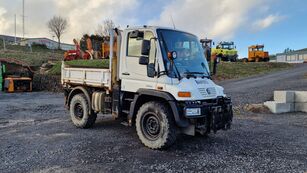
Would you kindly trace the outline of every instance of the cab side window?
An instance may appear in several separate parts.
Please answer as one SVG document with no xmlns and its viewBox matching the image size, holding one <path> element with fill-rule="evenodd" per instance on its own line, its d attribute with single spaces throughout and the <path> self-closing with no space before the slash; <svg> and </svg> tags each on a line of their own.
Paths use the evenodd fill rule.
<svg viewBox="0 0 307 173">
<path fill-rule="evenodd" d="M 135 38 L 131 38 L 129 37 L 130 33 L 128 33 L 128 41 L 127 56 L 132 57 L 140 57 L 141 55 L 141 51 L 142 41 L 140 38 L 140 40 Z M 144 36 L 144 40 L 149 40 L 153 37 L 153 33 L 149 31 L 145 31 Z M 152 51 L 150 51 L 150 54 L 152 54 Z"/>
</svg>

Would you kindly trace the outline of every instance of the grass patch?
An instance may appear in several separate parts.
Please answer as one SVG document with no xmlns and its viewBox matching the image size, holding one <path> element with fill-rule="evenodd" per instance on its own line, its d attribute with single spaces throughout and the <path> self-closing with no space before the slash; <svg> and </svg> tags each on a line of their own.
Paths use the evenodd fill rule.
<svg viewBox="0 0 307 173">
<path fill-rule="evenodd" d="M 213 77 L 217 80 L 220 80 L 231 79 L 247 77 L 256 75 L 265 74 L 290 68 L 294 66 L 293 65 L 288 63 L 267 63 L 263 62 L 253 63 L 246 63 L 238 62 L 234 63 L 226 62 L 222 62 L 218 64 L 217 76 Z"/>
<path fill-rule="evenodd" d="M 80 60 L 66 61 L 65 64 L 71 66 L 71 67 L 84 68 L 101 68 L 99 69 L 109 68 L 109 59 L 97 59 L 95 60 Z M 61 75 L 61 62 L 57 62 L 49 71 L 48 74 L 55 75 Z"/>
<path fill-rule="evenodd" d="M 7 50 L 3 50 L 3 48 L 0 43 L 0 58 L 13 58 L 22 61 L 31 65 L 32 66 L 40 66 L 44 63 L 48 62 L 48 60 L 59 60 L 63 59 L 64 51 L 60 50 L 51 50 L 41 46 L 33 46 L 32 49 L 32 53 L 29 48 L 30 47 L 25 46 L 13 45 L 6 45 Z"/>
<path fill-rule="evenodd" d="M 109 59 L 96 59 L 94 60 L 80 60 L 66 61 L 65 64 L 71 66 L 71 67 L 90 68 L 109 68 Z"/>
<path fill-rule="evenodd" d="M 63 54 L 55 54 L 47 52 L 39 52 L 34 53 L 28 52 L 23 52 L 8 50 L 6 51 L 0 51 L 0 58 L 12 58 L 23 61 L 31 65 L 32 66 L 40 66 L 44 63 L 48 62 L 48 60 L 61 60 L 63 56 Z"/>
</svg>

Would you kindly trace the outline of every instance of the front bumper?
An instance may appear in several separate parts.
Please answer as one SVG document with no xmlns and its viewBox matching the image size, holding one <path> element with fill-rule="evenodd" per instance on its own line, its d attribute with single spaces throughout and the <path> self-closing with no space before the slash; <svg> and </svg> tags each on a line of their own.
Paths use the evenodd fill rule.
<svg viewBox="0 0 307 173">
<path fill-rule="evenodd" d="M 195 125 L 195 128 L 199 130 L 204 131 L 207 133 L 211 131 L 215 132 L 219 130 L 225 130 L 230 129 L 233 117 L 232 103 L 230 98 L 226 97 L 219 97 L 219 98 L 212 100 L 188 102 L 181 103 L 182 109 L 184 111 L 182 111 L 184 118 L 188 120 L 190 124 Z M 201 114 L 190 116 L 192 115 L 187 115 L 187 109 L 191 109 L 192 108 L 196 108 L 200 109 Z"/>
</svg>

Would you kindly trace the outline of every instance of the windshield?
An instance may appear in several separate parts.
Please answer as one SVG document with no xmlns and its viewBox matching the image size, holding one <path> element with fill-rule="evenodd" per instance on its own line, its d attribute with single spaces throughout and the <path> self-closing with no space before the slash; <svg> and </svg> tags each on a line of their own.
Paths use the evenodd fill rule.
<svg viewBox="0 0 307 173">
<path fill-rule="evenodd" d="M 177 77 L 196 76 L 196 77 L 201 76 L 209 76 L 208 64 L 204 56 L 204 51 L 199 42 L 196 36 L 183 32 L 171 30 L 160 29 L 157 30 L 161 47 L 162 47 L 163 58 L 167 70 L 167 74 L 171 77 Z M 173 52 L 174 50 L 177 54 L 177 58 L 174 61 L 174 66 L 167 57 L 167 52 Z M 179 72 L 179 76 L 178 75 Z"/>
<path fill-rule="evenodd" d="M 234 49 L 234 45 L 232 44 L 223 44 L 222 47 L 222 49 Z"/>
</svg>

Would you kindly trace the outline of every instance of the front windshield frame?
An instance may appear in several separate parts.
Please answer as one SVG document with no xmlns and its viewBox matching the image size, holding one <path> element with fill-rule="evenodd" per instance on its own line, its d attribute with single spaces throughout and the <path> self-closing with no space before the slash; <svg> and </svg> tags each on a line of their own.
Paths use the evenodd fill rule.
<svg viewBox="0 0 307 173">
<path fill-rule="evenodd" d="M 222 46 L 222 49 L 230 49 L 228 50 L 234 49 L 234 44 L 222 44 L 221 48 Z"/>
<path fill-rule="evenodd" d="M 210 77 L 210 75 L 208 63 L 204 55 L 204 50 L 200 43 L 198 39 L 195 35 L 181 31 L 174 30 L 170 29 L 157 29 L 157 33 L 160 46 L 165 69 L 167 76 L 172 78 L 189 77 Z M 186 62 L 189 62 L 190 64 L 185 66 L 181 64 L 180 66 L 178 63 L 180 56 L 179 52 L 176 51 L 177 49 L 175 45 L 180 42 L 179 39 L 182 39 L 182 46 L 189 44 L 189 52 L 194 48 L 199 51 L 194 52 L 195 56 L 189 56 L 184 57 Z M 167 53 L 175 50 L 177 54 L 177 58 L 173 60 L 174 62 L 173 68 L 170 67 L 172 62 L 167 58 Z M 179 34 L 177 42 L 170 42 L 170 39 L 174 36 L 169 36 L 172 34 Z M 172 43 L 172 46 L 169 44 Z"/>
</svg>

